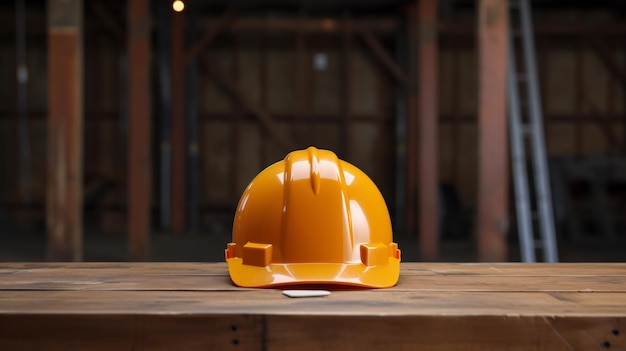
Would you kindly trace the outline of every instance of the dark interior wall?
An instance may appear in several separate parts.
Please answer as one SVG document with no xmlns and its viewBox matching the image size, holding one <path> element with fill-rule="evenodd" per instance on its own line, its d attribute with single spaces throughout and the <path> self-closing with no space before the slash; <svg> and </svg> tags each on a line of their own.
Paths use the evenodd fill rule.
<svg viewBox="0 0 626 351">
<path fill-rule="evenodd" d="M 299 148 L 313 145 L 341 152 L 342 138 L 341 123 L 345 99 L 342 95 L 342 44 L 340 34 L 305 35 L 244 33 L 236 35 L 229 32 L 223 35 L 199 56 L 199 110 L 200 202 L 203 207 L 233 207 L 246 184 L 262 169 L 283 157 L 289 151 L 274 140 L 240 104 L 228 95 L 204 67 L 211 65 L 235 81 L 242 94 L 257 106 L 274 116 L 279 130 L 292 136 Z M 550 156 L 577 156 L 606 154 L 618 151 L 623 140 L 624 85 L 612 76 L 589 43 L 599 38 L 609 48 L 612 59 L 623 67 L 625 58 L 622 31 L 620 35 L 573 36 L 538 35 L 538 61 L 544 106 L 548 152 Z M 103 209 L 93 220 L 118 232 L 123 226 L 110 224 L 123 221 L 126 173 L 125 124 L 120 117 L 124 87 L 123 75 L 120 71 L 120 49 L 125 46 L 101 24 L 92 12 L 86 11 L 88 27 L 85 45 L 85 158 L 86 196 L 94 195 L 94 203 Z M 475 121 L 477 106 L 477 61 L 472 28 L 462 35 L 440 34 L 439 66 L 440 152 L 439 168 L 441 181 L 455 185 L 464 208 L 471 212 L 476 204 L 477 144 L 478 131 Z M 351 39 L 347 108 L 350 120 L 346 159 L 368 173 L 380 187 L 390 205 L 394 203 L 394 83 L 362 42 L 356 37 Z M 46 56 L 44 15 L 41 10 L 28 13 L 33 24 L 28 36 L 29 96 L 29 139 L 31 143 L 30 161 L 33 177 L 29 189 L 32 201 L 43 206 L 45 177 Z M 17 157 L 15 86 L 15 43 L 8 37 L 0 43 L 0 139 L 1 196 L 11 205 L 20 202 L 15 186 Z M 619 23 L 619 17 L 607 10 L 540 11 L 536 15 L 538 21 L 585 21 L 587 26 Z M 313 56 L 325 54 L 329 65 L 323 70 L 313 69 Z M 393 38 L 381 35 L 380 39 L 390 52 L 394 51 Z M 270 22 L 276 15 L 264 13 L 264 17 Z M 471 11 L 458 17 L 472 18 Z M 3 17 L 11 18 L 5 7 Z M 159 152 L 156 141 L 152 152 Z M 125 18 L 115 18 L 121 25 Z M 158 167 L 155 162 L 155 180 Z"/>
<path fill-rule="evenodd" d="M 315 146 L 340 152 L 342 108 L 341 89 L 341 56 L 339 44 L 332 37 L 328 37 L 329 44 L 320 46 L 305 40 L 300 53 L 294 47 L 295 35 L 278 43 L 240 38 L 214 48 L 199 59 L 215 64 L 222 72 L 235 72 L 240 90 L 253 103 L 274 115 L 281 132 L 291 135 L 299 147 Z M 203 185 L 203 196 L 209 201 L 231 201 L 237 198 L 251 179 L 264 167 L 283 158 L 287 151 L 256 123 L 247 111 L 242 111 L 240 106 L 208 75 L 202 75 L 200 81 L 201 113 L 204 117 L 200 132 L 201 138 L 202 179 L 208 180 Z M 361 45 L 354 45 L 349 58 L 350 81 L 349 92 L 349 105 L 348 160 L 361 168 L 378 182 L 382 190 L 390 196 L 393 192 L 393 173 L 381 172 L 381 166 L 392 167 L 393 143 L 392 127 L 393 111 L 391 104 L 393 87 Z M 315 70 L 312 63 L 315 55 L 324 55 L 327 59 L 327 68 Z M 236 186 L 217 186 L 234 182 Z"/>
</svg>

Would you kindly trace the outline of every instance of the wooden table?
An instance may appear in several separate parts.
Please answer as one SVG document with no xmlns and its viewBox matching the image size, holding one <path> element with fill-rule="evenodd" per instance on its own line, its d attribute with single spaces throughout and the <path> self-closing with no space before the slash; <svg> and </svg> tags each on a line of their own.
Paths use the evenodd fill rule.
<svg viewBox="0 0 626 351">
<path fill-rule="evenodd" d="M 10 263 L 0 265 L 0 350 L 83 350 L 87 349 L 110 350 L 172 349 L 181 350 L 381 350 L 626 350 L 626 264 L 445 264 L 403 263 L 399 284 L 391 289 L 333 291 L 329 297 L 291 299 L 283 296 L 280 290 L 236 288 L 231 284 L 225 263 Z"/>
</svg>

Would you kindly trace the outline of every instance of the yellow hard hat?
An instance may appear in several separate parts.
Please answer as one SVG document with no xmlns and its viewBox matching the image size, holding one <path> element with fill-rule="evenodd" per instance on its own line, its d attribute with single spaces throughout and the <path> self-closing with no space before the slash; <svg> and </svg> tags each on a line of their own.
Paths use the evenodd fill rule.
<svg viewBox="0 0 626 351">
<path fill-rule="evenodd" d="M 399 276 L 400 251 L 393 241 L 391 223 L 387 207 L 381 193 L 371 179 L 355 166 L 338 159 L 333 152 L 309 147 L 308 149 L 291 152 L 285 158 L 262 171 L 246 188 L 239 202 L 234 219 L 232 239 L 225 252 L 231 278 L 236 285 L 244 287 L 264 287 L 299 284 L 337 284 L 381 288 L 395 286 Z"/>
</svg>

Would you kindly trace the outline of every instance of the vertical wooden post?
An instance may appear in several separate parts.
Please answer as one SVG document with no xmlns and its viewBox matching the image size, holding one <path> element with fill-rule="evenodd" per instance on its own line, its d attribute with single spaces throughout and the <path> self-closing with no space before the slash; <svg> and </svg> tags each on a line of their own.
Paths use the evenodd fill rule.
<svg viewBox="0 0 626 351">
<path fill-rule="evenodd" d="M 573 105 L 575 108 L 576 114 L 581 115 L 583 114 L 584 83 L 585 71 L 585 66 L 584 53 L 585 47 L 582 39 L 578 39 L 577 43 L 575 61 L 575 74 L 574 78 L 575 90 Z M 574 144 L 575 156 L 579 157 L 583 155 L 583 120 L 577 117 L 574 122 Z M 543 106 L 549 106 L 548 104 Z M 545 100 L 543 100 L 545 105 Z"/>
<path fill-rule="evenodd" d="M 416 79 L 417 73 L 415 64 L 417 55 L 416 50 L 417 19 L 415 2 L 407 5 L 407 55 L 408 59 L 407 76 L 406 121 L 406 199 L 406 232 L 414 232 L 416 225 L 416 215 L 417 173 L 416 167 L 417 149 L 417 88 Z"/>
<path fill-rule="evenodd" d="M 229 198 L 236 202 L 239 197 L 241 190 L 239 187 L 239 174 L 238 169 L 240 162 L 241 147 L 240 146 L 242 125 L 241 121 L 243 112 L 239 104 L 232 104 L 233 112 L 233 117 L 231 121 L 231 138 L 230 142 L 231 148 L 231 160 L 229 172 L 230 172 L 230 194 Z M 231 74 L 235 83 L 239 85 L 240 81 L 240 46 L 241 46 L 239 34 L 235 34 L 231 49 L 231 57 L 232 61 L 231 70 Z"/>
<path fill-rule="evenodd" d="M 350 124 L 350 90 L 351 80 L 350 67 L 351 45 L 351 21 L 349 12 L 345 11 L 343 17 L 343 29 L 341 35 L 341 62 L 339 78 L 340 94 L 340 105 L 341 115 L 339 148 L 342 159 L 350 160 L 351 137 Z"/>
<path fill-rule="evenodd" d="M 507 115 L 506 109 L 508 29 L 508 0 L 480 0 L 478 17 L 479 55 L 479 93 L 478 122 L 479 126 L 478 213 L 478 224 L 477 228 L 479 256 L 479 261 L 504 261 L 507 257 L 507 249 L 506 236 L 508 228 L 508 192 L 509 188 Z"/>
<path fill-rule="evenodd" d="M 269 94 L 270 86 L 268 78 L 269 62 L 269 47 L 268 49 L 269 41 L 269 34 L 263 30 L 258 41 L 259 49 L 258 63 L 259 67 L 259 104 L 258 102 L 259 107 L 265 111 L 268 111 L 269 101 Z M 269 160 L 268 149 L 270 139 L 266 130 L 259 128 L 260 132 L 259 148 L 260 154 L 259 160 L 262 165 L 268 164 Z M 268 26 L 269 20 L 269 13 L 267 10 L 264 14 L 264 26 Z"/>
<path fill-rule="evenodd" d="M 136 261 L 148 259 L 149 255 L 151 184 L 151 177 L 152 167 L 150 148 L 151 133 L 150 72 L 150 23 L 149 0 L 129 0 L 128 9 L 129 28 L 128 33 L 128 48 L 129 68 L 128 72 L 129 94 L 129 136 L 128 143 L 129 147 L 128 168 L 128 202 L 129 206 L 128 221 L 129 239 L 128 244 L 129 258 Z"/>
<path fill-rule="evenodd" d="M 418 0 L 417 12 L 418 24 L 418 88 L 419 92 L 418 103 L 418 172 L 418 207 L 420 254 L 421 259 L 427 261 L 435 261 L 438 256 L 438 174 L 438 76 L 437 19 L 437 0 Z"/>
<path fill-rule="evenodd" d="M 83 98 L 83 45 L 82 0 L 48 0 L 48 85 L 47 172 L 46 224 L 47 228 L 47 259 L 57 261 L 82 261 L 82 226 L 83 176 L 82 172 Z"/>
<path fill-rule="evenodd" d="M 171 218 L 172 232 L 176 234 L 182 234 L 185 230 L 185 164 L 186 152 L 184 106 L 184 72 L 185 68 L 184 53 L 184 12 L 172 12 L 171 31 L 171 94 L 172 99 L 171 104 L 171 140 L 172 144 L 171 197 Z"/>
<path fill-rule="evenodd" d="M 187 175 L 186 180 L 187 226 L 189 231 L 197 232 L 198 228 L 199 202 L 199 177 L 198 173 L 199 159 L 198 134 L 199 96 L 198 61 L 198 56 L 187 62 L 185 69 L 185 90 L 186 92 L 185 103 L 186 159 Z M 197 36 L 197 21 L 190 21 L 190 27 L 187 32 L 189 41 L 195 41 Z"/>
<path fill-rule="evenodd" d="M 461 67 L 460 50 L 457 49 L 453 57 L 452 64 L 452 90 L 451 94 L 452 112 L 454 116 L 451 122 L 452 123 L 451 150 L 452 154 L 451 169 L 452 182 L 458 190 L 460 182 L 461 169 L 460 164 L 460 159 L 459 155 L 461 152 L 460 147 L 460 139 L 461 135 L 460 131 L 461 127 L 461 121 L 459 117 L 461 112 L 460 105 L 461 88 L 460 81 L 460 73 Z"/>
</svg>

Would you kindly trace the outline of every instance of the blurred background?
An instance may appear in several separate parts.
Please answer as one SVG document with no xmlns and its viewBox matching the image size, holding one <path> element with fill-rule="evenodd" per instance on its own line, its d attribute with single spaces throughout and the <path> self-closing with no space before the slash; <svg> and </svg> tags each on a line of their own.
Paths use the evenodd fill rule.
<svg viewBox="0 0 626 351">
<path fill-rule="evenodd" d="M 404 260 L 461 261 L 492 260 L 520 261 L 520 254 L 508 139 L 500 137 L 507 132 L 503 77 L 507 55 L 501 39 L 519 31 L 520 22 L 508 14 L 515 1 L 419 0 L 237 0 L 233 1 L 105 0 L 20 0 L 0 2 L 0 261 L 82 260 L 89 261 L 149 260 L 162 261 L 222 261 L 239 195 L 256 174 L 293 150 L 312 146 L 335 151 L 339 157 L 361 168 L 376 182 L 387 202 Z M 583 1 L 532 1 L 536 58 L 555 231 L 560 261 L 626 261 L 626 1 Z M 481 174 L 491 175 L 502 196 L 495 200 L 496 215 L 484 218 L 479 205 L 495 190 L 480 188 Z M 479 144 L 496 151 L 495 166 Z M 481 33 L 486 33 L 485 46 L 479 46 Z"/>
</svg>

